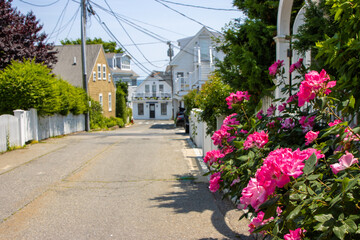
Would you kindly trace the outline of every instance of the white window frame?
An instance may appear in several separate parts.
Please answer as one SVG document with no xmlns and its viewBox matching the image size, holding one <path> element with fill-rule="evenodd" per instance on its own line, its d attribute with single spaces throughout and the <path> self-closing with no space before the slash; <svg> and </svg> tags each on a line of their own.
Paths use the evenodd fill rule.
<svg viewBox="0 0 360 240">
<path fill-rule="evenodd" d="M 101 64 L 98 64 L 97 67 L 97 76 L 98 80 L 101 80 Z"/>
<path fill-rule="evenodd" d="M 110 84 L 111 80 L 111 73 L 108 73 L 108 81 Z"/>
<path fill-rule="evenodd" d="M 113 111 L 112 110 L 112 94 L 110 93 L 108 93 L 108 102 L 109 112 Z"/>
<path fill-rule="evenodd" d="M 144 116 L 144 112 L 145 104 L 143 103 L 138 103 L 138 115 L 140 116 Z M 142 112 L 140 112 L 140 110 L 139 106 L 142 105 Z"/>
<path fill-rule="evenodd" d="M 96 79 L 96 71 L 93 71 L 93 80 L 95 83 Z"/>
<path fill-rule="evenodd" d="M 161 103 L 160 106 L 161 110 L 160 108 L 161 112 L 162 117 L 163 116 L 166 116 L 167 114 L 167 103 Z M 164 108 L 165 111 L 163 113 L 163 106 L 165 106 L 165 110 Z"/>
<path fill-rule="evenodd" d="M 102 108 L 103 108 L 103 96 L 101 92 L 99 95 L 99 102 Z"/>
<path fill-rule="evenodd" d="M 103 73 L 102 71 L 103 79 L 104 80 L 108 79 L 107 78 L 106 69 L 106 65 L 104 64 L 102 65 L 102 69 Z"/>
</svg>

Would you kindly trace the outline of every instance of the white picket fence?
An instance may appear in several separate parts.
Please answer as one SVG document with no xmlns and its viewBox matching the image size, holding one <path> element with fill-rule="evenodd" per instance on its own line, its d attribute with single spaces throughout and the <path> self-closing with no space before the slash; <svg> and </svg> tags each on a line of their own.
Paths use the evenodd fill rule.
<svg viewBox="0 0 360 240">
<path fill-rule="evenodd" d="M 36 109 L 32 109 L 28 111 L 20 110 L 15 110 L 14 115 L 0 115 L 0 152 L 6 151 L 9 147 L 22 146 L 27 142 L 33 140 L 37 141 L 51 137 L 62 135 L 85 130 L 85 117 L 83 114 L 79 115 L 75 115 L 71 114 L 64 116 L 57 114 L 50 116 L 38 116 Z"/>
</svg>

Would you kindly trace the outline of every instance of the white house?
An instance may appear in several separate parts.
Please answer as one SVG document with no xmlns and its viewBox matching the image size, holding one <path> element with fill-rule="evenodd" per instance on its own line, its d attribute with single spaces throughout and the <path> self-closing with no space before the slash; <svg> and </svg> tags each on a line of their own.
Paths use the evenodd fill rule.
<svg viewBox="0 0 360 240">
<path fill-rule="evenodd" d="M 168 120 L 172 118 L 172 102 L 170 80 L 170 76 L 162 72 L 157 71 L 153 71 L 136 89 L 132 96 L 133 119 L 147 119 Z"/>
<path fill-rule="evenodd" d="M 180 50 L 177 55 L 173 58 L 166 71 L 172 70 L 172 75 L 174 90 L 174 107 L 175 113 L 178 111 L 179 107 L 184 107 L 183 96 L 193 89 L 200 89 L 203 84 L 207 81 L 209 76 L 215 69 L 215 59 L 223 60 L 225 55 L 221 52 L 217 52 L 215 49 L 217 45 L 215 39 L 223 37 L 220 33 L 210 31 L 204 27 L 194 36 L 178 40 L 178 45 L 180 46 Z"/>
</svg>

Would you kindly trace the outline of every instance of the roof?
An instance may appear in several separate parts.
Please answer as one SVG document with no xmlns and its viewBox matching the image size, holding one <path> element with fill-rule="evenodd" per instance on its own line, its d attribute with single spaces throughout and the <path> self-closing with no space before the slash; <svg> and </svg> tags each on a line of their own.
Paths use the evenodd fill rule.
<svg viewBox="0 0 360 240">
<path fill-rule="evenodd" d="M 81 45 L 66 45 L 62 46 L 55 46 L 54 50 L 59 52 L 56 55 L 58 60 L 54 67 L 52 72 L 67 81 L 74 86 L 83 87 L 82 76 L 81 51 Z M 102 48 L 102 44 L 95 44 L 91 45 L 86 45 L 86 57 L 87 61 L 86 63 L 87 77 L 89 81 L 89 79 L 97 58 Z"/>
<path fill-rule="evenodd" d="M 112 74 L 117 74 L 125 76 L 130 76 L 134 78 L 136 78 L 140 76 L 132 70 L 123 70 L 118 68 L 114 69 L 115 68 L 110 68 Z"/>
</svg>

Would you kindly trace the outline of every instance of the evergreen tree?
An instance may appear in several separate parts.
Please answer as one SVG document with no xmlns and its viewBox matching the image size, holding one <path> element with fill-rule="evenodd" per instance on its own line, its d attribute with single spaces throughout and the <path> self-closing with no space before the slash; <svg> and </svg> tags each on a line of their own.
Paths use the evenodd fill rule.
<svg viewBox="0 0 360 240">
<path fill-rule="evenodd" d="M 124 51 L 120 48 L 117 48 L 116 42 L 110 41 L 107 42 L 102 40 L 101 38 L 96 38 L 92 39 L 88 38 L 86 41 L 86 44 L 102 44 L 104 49 L 105 53 L 121 53 Z M 81 43 L 81 39 L 79 38 L 75 40 L 73 40 L 65 39 L 60 41 L 62 45 L 80 45 Z"/>
</svg>

